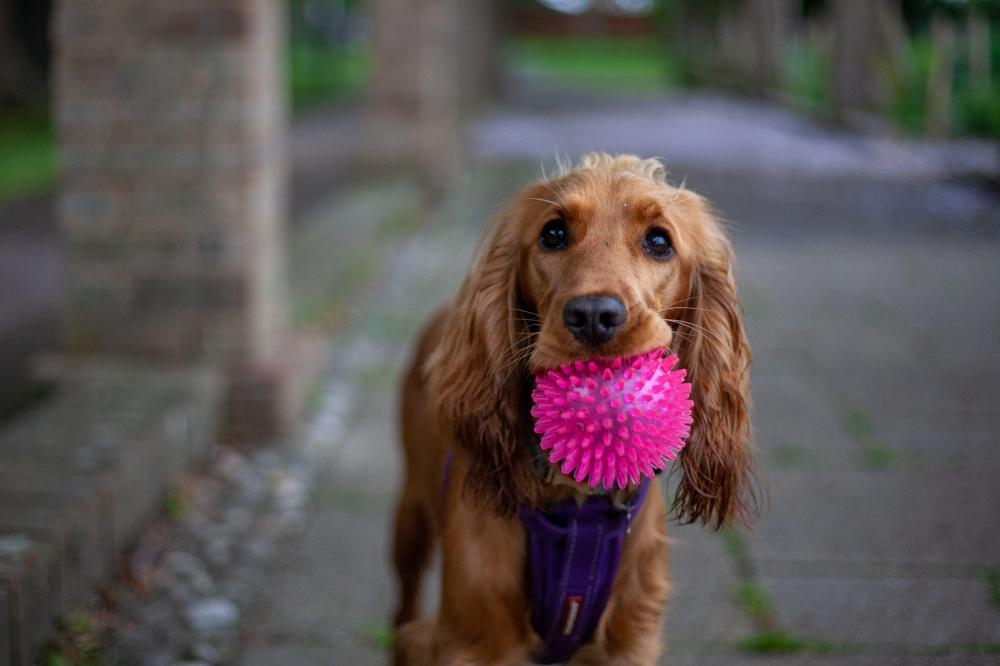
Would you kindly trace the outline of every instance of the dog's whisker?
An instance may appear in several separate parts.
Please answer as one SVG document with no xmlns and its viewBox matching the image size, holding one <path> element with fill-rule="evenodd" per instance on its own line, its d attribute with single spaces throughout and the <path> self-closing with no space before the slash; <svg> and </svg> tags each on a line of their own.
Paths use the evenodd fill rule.
<svg viewBox="0 0 1000 666">
<path fill-rule="evenodd" d="M 706 326 L 683 320 L 664 318 L 664 321 L 681 326 L 685 326 L 700 333 L 703 333 L 707 335 L 711 335 L 715 333 L 706 327 Z"/>
<path fill-rule="evenodd" d="M 696 297 L 692 294 L 689 295 L 679 300 L 673 302 L 664 308 L 667 309 L 677 306 L 683 303 L 686 303 L 694 299 Z"/>
<path fill-rule="evenodd" d="M 510 309 L 513 312 L 521 313 L 535 318 L 540 320 L 541 318 L 539 314 L 535 312 L 518 308 L 511 306 Z"/>
<path fill-rule="evenodd" d="M 681 326 L 686 326 L 699 334 L 707 337 L 720 346 L 723 347 L 727 346 L 725 341 L 716 333 L 715 333 L 703 326 L 699 326 L 691 323 L 680 320 L 665 319 L 665 321 Z"/>
<path fill-rule="evenodd" d="M 498 355 L 498 358 L 505 359 L 504 363 L 498 370 L 498 372 L 504 370 L 510 363 L 511 359 L 515 359 L 521 355 L 525 350 L 521 347 L 524 341 L 518 340 L 506 348 L 502 353 Z"/>
<path fill-rule="evenodd" d="M 534 347 L 528 347 L 522 350 L 521 350 L 508 359 L 497 371 L 499 373 L 503 373 L 510 368 L 518 365 L 529 358 L 534 351 Z"/>
</svg>

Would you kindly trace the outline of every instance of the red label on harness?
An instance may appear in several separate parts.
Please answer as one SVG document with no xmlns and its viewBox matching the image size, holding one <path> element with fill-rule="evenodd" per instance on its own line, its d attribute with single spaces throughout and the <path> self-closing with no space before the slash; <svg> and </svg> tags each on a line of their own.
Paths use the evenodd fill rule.
<svg viewBox="0 0 1000 666">
<path fill-rule="evenodd" d="M 583 596 L 570 596 L 565 598 L 563 611 L 562 630 L 562 635 L 565 636 L 572 634 L 577 622 L 582 604 Z"/>
</svg>

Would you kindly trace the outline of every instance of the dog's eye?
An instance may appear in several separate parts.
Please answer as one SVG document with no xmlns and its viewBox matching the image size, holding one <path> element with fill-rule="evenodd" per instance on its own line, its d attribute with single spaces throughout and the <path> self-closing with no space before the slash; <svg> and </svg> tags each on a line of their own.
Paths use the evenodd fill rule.
<svg viewBox="0 0 1000 666">
<path fill-rule="evenodd" d="M 546 223 L 541 232 L 539 240 L 543 248 L 550 250 L 560 250 L 565 248 L 568 243 L 568 232 L 564 221 L 560 219 L 555 219 Z"/>
<path fill-rule="evenodd" d="M 656 227 L 648 230 L 643 240 L 643 246 L 646 253 L 657 259 L 669 259 L 673 254 L 673 246 L 669 234 L 662 228 Z"/>
</svg>

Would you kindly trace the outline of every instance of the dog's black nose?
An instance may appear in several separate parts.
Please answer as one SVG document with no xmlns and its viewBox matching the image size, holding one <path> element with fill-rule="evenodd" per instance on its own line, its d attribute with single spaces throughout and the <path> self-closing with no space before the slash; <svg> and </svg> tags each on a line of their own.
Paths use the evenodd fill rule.
<svg viewBox="0 0 1000 666">
<path fill-rule="evenodd" d="M 625 306 L 619 298 L 605 295 L 575 297 L 566 303 L 563 312 L 564 324 L 576 339 L 592 347 L 611 339 L 625 322 L 627 314 Z"/>
</svg>

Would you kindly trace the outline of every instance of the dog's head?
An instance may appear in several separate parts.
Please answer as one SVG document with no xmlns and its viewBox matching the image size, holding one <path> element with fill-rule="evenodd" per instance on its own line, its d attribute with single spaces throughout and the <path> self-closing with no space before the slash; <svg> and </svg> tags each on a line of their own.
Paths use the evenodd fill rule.
<svg viewBox="0 0 1000 666">
<path fill-rule="evenodd" d="M 681 519 L 721 526 L 731 519 L 746 518 L 754 502 L 749 476 L 748 378 L 750 358 L 735 293 L 730 244 L 706 202 L 695 193 L 669 185 L 661 163 L 632 156 L 586 155 L 574 169 L 529 186 L 487 229 L 473 267 L 461 289 L 441 343 L 428 362 L 428 377 L 446 423 L 472 455 L 469 488 L 482 499 L 504 509 L 534 503 L 538 484 L 530 468 L 531 419 L 528 414 L 532 373 L 585 358 L 630 356 L 659 347 L 676 350 L 693 386 L 694 421 L 689 442 L 680 456 L 681 476 L 673 509 Z"/>
</svg>

